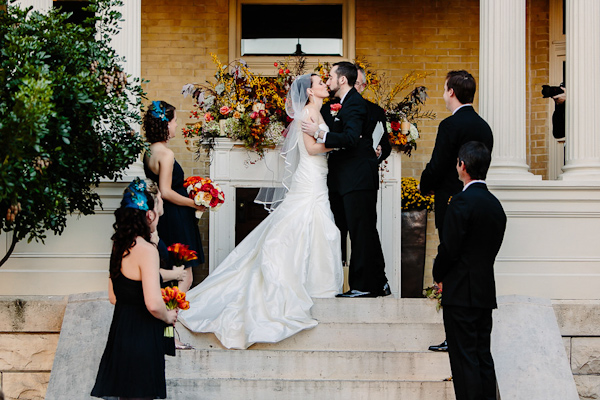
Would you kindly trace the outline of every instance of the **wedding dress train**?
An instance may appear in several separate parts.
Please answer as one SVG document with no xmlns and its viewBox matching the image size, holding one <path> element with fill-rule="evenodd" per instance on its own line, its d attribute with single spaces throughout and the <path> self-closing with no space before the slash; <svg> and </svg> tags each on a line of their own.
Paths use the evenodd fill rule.
<svg viewBox="0 0 600 400">
<path fill-rule="evenodd" d="M 288 134 L 295 137 L 299 158 L 290 189 L 282 203 L 237 246 L 215 270 L 199 285 L 187 293 L 187 298 L 190 302 L 190 309 L 180 312 L 178 320 L 191 330 L 197 332 L 213 332 L 226 348 L 244 349 L 258 342 L 278 342 L 302 330 L 315 327 L 318 322 L 311 317 L 312 298 L 333 297 L 342 291 L 343 276 L 341 258 L 340 234 L 330 209 L 326 180 L 328 163 L 324 154 L 312 156 L 307 153 L 298 123 Z"/>
</svg>

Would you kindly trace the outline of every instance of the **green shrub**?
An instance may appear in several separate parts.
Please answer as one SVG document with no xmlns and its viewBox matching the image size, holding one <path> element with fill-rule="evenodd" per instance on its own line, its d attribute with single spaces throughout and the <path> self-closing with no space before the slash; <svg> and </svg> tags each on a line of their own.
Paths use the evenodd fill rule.
<svg viewBox="0 0 600 400">
<path fill-rule="evenodd" d="M 0 0 L 0 212 L 1 230 L 13 233 L 14 241 L 5 259 L 9 256 L 16 242 L 25 238 L 43 241 L 46 232 L 63 233 L 67 215 L 72 213 L 93 214 L 95 207 L 101 206 L 100 196 L 94 191 L 102 178 L 119 179 L 126 167 L 133 163 L 145 145 L 142 137 L 131 128 L 140 122 L 141 100 L 144 94 L 138 80 L 127 79 L 119 63 L 123 61 L 109 45 L 111 35 L 117 32 L 121 14 L 114 10 L 122 1 L 110 0 L 92 0 L 88 8 L 95 16 L 78 25 L 66 22 L 68 15 L 56 10 L 43 14 L 29 10 L 24 10 Z"/>
</svg>

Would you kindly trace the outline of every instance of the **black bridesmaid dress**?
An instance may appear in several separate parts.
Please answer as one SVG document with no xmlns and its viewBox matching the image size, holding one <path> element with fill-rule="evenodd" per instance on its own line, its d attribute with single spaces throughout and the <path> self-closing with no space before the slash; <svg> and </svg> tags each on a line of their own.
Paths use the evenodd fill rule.
<svg viewBox="0 0 600 400">
<path fill-rule="evenodd" d="M 181 243 L 189 246 L 189 249 L 196 251 L 198 258 L 185 264 L 186 268 L 195 266 L 204 263 L 204 255 L 194 207 L 180 206 L 164 200 L 164 214 L 160 217 L 157 229 L 159 237 L 169 246 L 175 243 Z M 175 160 L 173 165 L 172 182 L 171 189 L 184 197 L 188 197 L 188 193 L 183 186 L 184 180 L 184 172 L 179 163 Z M 158 184 L 159 177 L 150 170 L 144 162 L 144 170 L 147 177 Z"/>
<path fill-rule="evenodd" d="M 144 300 L 142 282 L 131 280 L 121 274 L 113 280 L 113 289 L 117 300 L 106 346 L 100 364 L 95 384 L 91 395 L 97 397 L 148 397 L 156 399 L 166 399 L 165 360 L 164 355 L 166 350 L 165 345 L 164 330 L 167 325 L 163 321 L 156 318 L 147 310 Z"/>
</svg>

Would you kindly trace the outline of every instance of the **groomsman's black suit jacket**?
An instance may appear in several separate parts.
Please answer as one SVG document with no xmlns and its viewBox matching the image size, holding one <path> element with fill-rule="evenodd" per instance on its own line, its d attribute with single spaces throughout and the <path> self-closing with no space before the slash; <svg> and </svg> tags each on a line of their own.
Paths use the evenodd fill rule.
<svg viewBox="0 0 600 400">
<path fill-rule="evenodd" d="M 465 190 L 455 195 L 449 204 L 445 218 L 443 236 L 433 268 L 434 281 L 443 283 L 442 305 L 478 308 L 496 308 L 496 292 L 493 266 L 502 242 L 506 225 L 506 216 L 498 199 L 490 193 L 484 183 L 473 183 Z"/>
<path fill-rule="evenodd" d="M 328 175 L 328 184 L 330 191 L 336 192 L 343 196 L 347 193 L 358 190 L 377 190 L 379 186 L 378 171 L 378 161 L 372 143 L 372 133 L 374 126 L 369 131 L 370 121 L 367 102 L 353 87 L 345 97 L 341 108 L 334 117 L 331 113 L 331 103 L 326 103 L 320 111 L 330 130 L 327 134 L 325 144 L 326 148 L 335 148 L 340 149 L 329 152 L 328 161 L 329 170 Z"/>
<path fill-rule="evenodd" d="M 428 193 L 432 191 L 435 193 L 435 221 L 441 238 L 445 214 L 449 198 L 462 190 L 462 184 L 458 178 L 456 167 L 458 151 L 462 145 L 470 141 L 478 141 L 484 143 L 491 153 L 493 145 L 493 138 L 491 128 L 475 111 L 472 106 L 468 105 L 457 110 L 455 114 L 445 119 L 440 123 L 432 156 L 421 176 L 420 187 L 422 193 Z"/>
</svg>

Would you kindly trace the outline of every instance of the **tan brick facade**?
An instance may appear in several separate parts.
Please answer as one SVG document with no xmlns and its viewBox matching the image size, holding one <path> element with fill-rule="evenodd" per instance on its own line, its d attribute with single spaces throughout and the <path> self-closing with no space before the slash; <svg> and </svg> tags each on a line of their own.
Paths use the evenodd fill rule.
<svg viewBox="0 0 600 400">
<path fill-rule="evenodd" d="M 142 77 L 150 82 L 144 86 L 149 100 L 163 100 L 177 107 L 177 113 L 179 129 L 189 122 L 189 114 L 193 105 L 193 101 L 180 95 L 183 84 L 194 82 L 203 82 L 212 78 L 214 71 L 210 53 L 214 53 L 223 61 L 227 60 L 228 50 L 228 0 L 202 0 L 193 2 L 182 0 L 170 1 L 142 0 Z M 186 176 L 193 175 L 208 176 L 208 164 L 205 159 L 197 160 L 193 152 L 188 151 L 182 138 L 179 136 L 170 142 L 170 147 L 175 153 L 176 158 L 184 169 Z M 205 254 L 208 255 L 208 213 L 199 221 Z M 201 268 L 195 268 L 195 283 L 208 274 L 208 262 Z"/>
<path fill-rule="evenodd" d="M 356 0 L 356 55 L 367 59 L 375 69 L 396 81 L 412 70 L 429 72 L 429 76 L 420 83 L 428 87 L 430 97 L 426 107 L 437 113 L 437 119 L 423 121 L 418 125 L 422 136 L 412 157 L 404 157 L 402 169 L 403 176 L 419 177 L 431 154 L 439 121 L 449 116 L 442 97 L 445 74 L 451 69 L 466 69 L 479 79 L 479 0 L 457 0 L 449 3 L 432 0 Z M 223 62 L 228 56 L 229 0 L 195 1 L 176 0 L 167 3 L 154 0 L 143 0 L 142 5 L 142 76 L 151 81 L 145 86 L 149 100 L 162 99 L 177 107 L 179 127 L 190 121 L 188 117 L 193 102 L 181 96 L 180 91 L 183 84 L 211 80 L 215 69 L 209 54 L 216 53 Z M 547 0 L 527 0 L 527 160 L 533 173 L 548 177 L 548 129 L 549 103 L 541 98 L 540 89 L 549 79 L 549 6 Z M 208 165 L 206 158 L 196 161 L 195 156 L 186 149 L 183 141 L 180 137 L 172 141 L 170 145 L 187 174 L 207 175 Z M 428 232 L 428 270 L 436 251 L 437 234 L 432 227 Z M 207 251 L 208 219 L 206 214 L 201 221 L 201 231 Z M 208 271 L 196 271 L 199 278 Z M 475 105 L 477 109 L 478 99 L 476 94 Z"/>
</svg>

